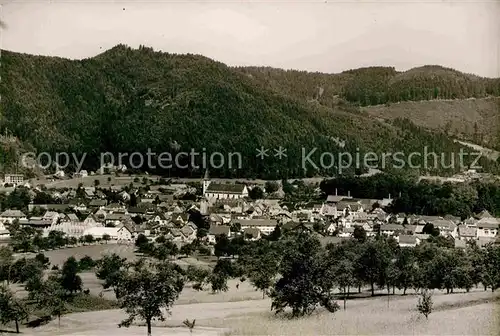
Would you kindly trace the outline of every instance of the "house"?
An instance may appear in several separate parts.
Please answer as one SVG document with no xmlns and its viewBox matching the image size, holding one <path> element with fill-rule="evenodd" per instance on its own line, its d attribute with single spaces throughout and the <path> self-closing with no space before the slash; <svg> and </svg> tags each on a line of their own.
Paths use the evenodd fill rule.
<svg viewBox="0 0 500 336">
<path fill-rule="evenodd" d="M 336 230 L 338 230 L 338 223 L 333 221 L 327 224 L 325 229 L 326 231 L 329 235 L 333 235 Z"/>
<path fill-rule="evenodd" d="M 90 199 L 94 198 L 95 196 L 95 188 L 91 187 L 88 187 L 84 189 L 85 197 L 89 198 Z"/>
<path fill-rule="evenodd" d="M 349 238 L 353 236 L 354 231 L 354 227 L 346 227 L 348 228 L 343 228 L 339 234 L 338 235 L 339 237 L 344 238 Z"/>
<path fill-rule="evenodd" d="M 144 216 L 146 214 L 146 210 L 145 208 L 133 207 L 129 207 L 127 211 L 130 215 L 134 217 L 137 216 Z"/>
<path fill-rule="evenodd" d="M 80 171 L 75 173 L 74 176 L 76 178 L 83 178 L 88 176 L 88 174 L 87 170 L 82 170 Z"/>
<path fill-rule="evenodd" d="M 475 218 L 473 217 L 471 217 L 463 221 L 463 224 L 468 227 L 477 227 L 477 222 L 479 221 Z"/>
<path fill-rule="evenodd" d="M 29 204 L 28 207 L 28 211 L 32 211 L 36 208 L 51 211 L 63 212 L 68 210 L 72 208 L 72 204 Z"/>
<path fill-rule="evenodd" d="M 346 216 L 352 213 L 354 214 L 356 213 L 360 213 L 364 211 L 363 205 L 359 201 L 352 199 L 343 199 L 336 204 L 337 211 Z"/>
<path fill-rule="evenodd" d="M 247 228 L 255 228 L 261 231 L 261 233 L 268 235 L 273 232 L 278 223 L 276 220 L 268 219 L 245 219 L 237 221 L 241 224 L 241 229 L 244 230 Z"/>
<path fill-rule="evenodd" d="M 66 221 L 75 222 L 80 222 L 79 218 L 73 213 L 69 213 L 71 214 L 67 214 L 65 218 Z"/>
<path fill-rule="evenodd" d="M 74 210 L 78 211 L 83 212 L 87 211 L 88 209 L 85 203 L 77 199 L 72 199 L 74 200 L 70 200 L 69 204 L 71 204 Z"/>
<path fill-rule="evenodd" d="M 482 211 L 474 216 L 477 220 L 479 220 L 485 218 L 493 218 L 493 216 L 486 210 L 482 210 Z"/>
<path fill-rule="evenodd" d="M 6 238 L 10 237 L 10 233 L 3 224 L 3 223 L 0 222 L 0 240 L 6 239 Z"/>
<path fill-rule="evenodd" d="M 4 179 L 4 183 L 9 184 L 18 185 L 23 184 L 24 180 L 24 175 L 20 174 L 5 174 Z"/>
<path fill-rule="evenodd" d="M 320 214 L 324 216 L 332 218 L 336 218 L 338 216 L 337 212 L 337 208 L 334 204 L 324 203 L 320 211 Z"/>
<path fill-rule="evenodd" d="M 185 213 L 175 213 L 177 214 L 172 214 L 171 221 L 178 226 L 182 226 L 188 222 L 189 220 L 189 214 Z"/>
<path fill-rule="evenodd" d="M 62 221 L 54 223 L 49 227 L 43 229 L 43 234 L 45 237 L 48 236 L 51 231 L 57 231 L 65 233 L 69 237 L 74 237 L 78 238 L 82 236 L 86 229 L 91 227 L 83 223 L 85 222 L 75 221 L 71 221 L 65 220 L 67 221 Z"/>
<path fill-rule="evenodd" d="M 60 213 L 53 211 L 48 211 L 42 216 L 42 220 L 46 220 L 49 221 L 53 224 L 57 223 L 60 217 L 64 217 L 61 215 L 58 214 Z"/>
<path fill-rule="evenodd" d="M 22 211 L 18 210 L 7 210 L 0 214 L 0 221 L 4 224 L 12 224 L 13 221 L 26 219 L 26 216 Z"/>
<path fill-rule="evenodd" d="M 420 244 L 420 240 L 417 236 L 413 235 L 399 235 L 396 239 L 398 242 L 400 247 L 414 247 Z"/>
<path fill-rule="evenodd" d="M 492 238 L 496 236 L 498 234 L 500 226 L 500 220 L 496 218 L 484 216 L 476 223 L 477 229 L 477 238 Z"/>
<path fill-rule="evenodd" d="M 337 189 L 335 195 L 328 195 L 326 200 L 325 203 L 329 205 L 334 205 L 344 199 L 349 199 L 353 197 L 342 195 L 337 195 Z"/>
<path fill-rule="evenodd" d="M 134 235 L 134 230 L 127 225 L 124 225 L 118 229 L 117 232 L 117 240 L 119 243 L 122 242 L 129 242 L 133 241 Z"/>
<path fill-rule="evenodd" d="M 195 231 L 197 231 L 198 227 L 194 223 L 190 221 L 187 225 L 193 229 Z"/>
<path fill-rule="evenodd" d="M 211 226 L 208 233 L 207 238 L 208 238 L 208 242 L 211 243 L 215 244 L 216 242 L 216 237 L 222 235 L 226 235 L 228 238 L 230 235 L 230 226 L 220 225 L 218 226 Z"/>
<path fill-rule="evenodd" d="M 94 199 L 90 201 L 89 206 L 91 208 L 101 208 L 106 206 L 107 205 L 107 201 L 104 199 Z"/>
<path fill-rule="evenodd" d="M 216 214 L 212 214 L 209 216 L 209 220 L 210 224 L 215 225 L 222 225 L 224 224 L 224 220 L 223 219 L 220 215 Z"/>
<path fill-rule="evenodd" d="M 167 216 L 163 213 L 159 213 L 153 216 L 151 220 L 151 221 L 157 224 L 158 225 L 163 226 L 168 224 L 168 220 Z"/>
<path fill-rule="evenodd" d="M 477 235 L 477 228 L 475 227 L 469 227 L 464 225 L 460 225 L 458 228 L 458 239 L 456 240 L 462 240 L 466 241 L 476 239 Z"/>
<path fill-rule="evenodd" d="M 125 209 L 125 207 L 117 203 L 111 203 L 105 207 L 105 211 L 112 213 L 115 212 L 123 212 Z"/>
<path fill-rule="evenodd" d="M 224 184 L 212 183 L 208 180 L 203 180 L 203 196 L 207 199 L 211 199 L 215 200 L 220 199 L 240 199 L 248 197 L 249 192 L 247 187 L 243 184 Z"/>
<path fill-rule="evenodd" d="M 176 242 L 182 242 L 184 239 L 184 237 L 180 229 L 176 228 L 171 228 L 166 236 L 167 239 Z"/>
<path fill-rule="evenodd" d="M 453 237 L 453 238 L 457 237 L 458 230 L 457 229 L 457 225 L 453 222 L 451 220 L 441 219 L 437 219 L 429 222 L 434 225 L 434 227 L 439 229 L 440 231 L 440 235 L 447 236 L 449 235 Z"/>
<path fill-rule="evenodd" d="M 384 198 L 378 202 L 381 208 L 384 208 L 392 204 L 393 200 L 392 198 L 391 200 L 390 194 L 388 198 Z"/>
<path fill-rule="evenodd" d="M 88 217 L 84 220 L 83 224 L 89 227 L 91 227 L 102 226 L 101 222 L 94 213 L 93 215 L 86 216 Z"/>
<path fill-rule="evenodd" d="M 183 241 L 189 243 L 193 242 L 196 238 L 197 234 L 197 229 L 195 229 L 190 225 L 184 225 L 180 230 L 183 236 Z"/>
<path fill-rule="evenodd" d="M 123 213 L 117 212 L 109 214 L 105 218 L 105 225 L 108 226 L 118 226 L 123 223 L 125 222 L 129 222 L 132 220 L 131 219 L 130 215 Z"/>
<path fill-rule="evenodd" d="M 399 232 L 403 231 L 404 230 L 404 226 L 399 224 L 382 224 L 384 225 L 380 225 L 380 233 L 388 236 L 392 236 Z"/>
<path fill-rule="evenodd" d="M 48 228 L 54 224 L 51 220 L 45 220 L 40 217 L 33 217 L 29 219 L 21 219 L 18 224 L 22 227 L 30 227 L 39 230 L 43 229 Z"/>
</svg>

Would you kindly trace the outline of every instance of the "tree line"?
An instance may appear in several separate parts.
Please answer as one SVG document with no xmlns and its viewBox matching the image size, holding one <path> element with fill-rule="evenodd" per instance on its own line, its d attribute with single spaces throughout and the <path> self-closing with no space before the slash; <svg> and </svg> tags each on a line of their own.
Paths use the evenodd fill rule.
<svg viewBox="0 0 500 336">
<path fill-rule="evenodd" d="M 336 74 L 314 73 L 303 71 L 278 69 L 267 67 L 238 67 L 237 70 L 252 77 L 261 86 L 275 90 L 282 94 L 295 97 L 304 100 L 315 100 L 326 106 L 339 106 L 339 98 L 363 106 L 384 104 L 405 101 L 418 101 L 423 100 L 480 98 L 490 96 L 500 96 L 500 78 L 484 78 L 452 69 L 439 66 L 424 66 L 415 68 L 402 72 L 396 71 L 394 67 L 382 67 L 374 66 L 349 70 Z"/>
<path fill-rule="evenodd" d="M 128 327 L 138 319 L 144 321 L 149 336 L 155 320 L 163 320 L 183 290 L 186 283 L 191 282 L 194 290 L 205 290 L 207 285 L 212 292 L 228 291 L 228 280 L 234 278 L 249 282 L 271 300 L 271 310 L 278 314 L 290 314 L 291 318 L 310 314 L 320 306 L 332 313 L 340 309 L 339 301 L 343 301 L 343 309 L 347 309 L 347 302 L 350 296 L 363 291 L 367 287 L 370 294 L 375 296 L 378 290 L 384 290 L 388 297 L 396 294 L 396 288 L 404 296 L 411 290 L 423 294 L 418 304 L 418 310 L 427 316 L 433 310 L 428 290 L 446 290 L 447 294 L 459 290 L 470 291 L 474 286 L 493 291 L 500 287 L 500 246 L 490 245 L 481 250 L 473 241 L 464 249 L 447 248 L 431 241 L 422 243 L 415 247 L 400 247 L 393 237 L 357 235 L 355 239 L 347 240 L 339 244 L 322 245 L 317 236 L 306 229 L 275 232 L 268 237 L 257 241 L 248 241 L 242 237 L 230 238 L 219 236 L 215 248 L 219 259 L 213 268 L 190 267 L 184 269 L 169 260 L 151 253 L 134 261 L 130 261 L 115 254 L 106 255 L 96 262 L 87 257 L 78 261 L 70 256 L 60 270 L 55 266 L 46 279 L 42 275 L 48 268 L 49 260 L 41 254 L 32 259 L 14 260 L 10 248 L 0 248 L 0 280 L 23 283 L 29 294 L 28 301 L 19 298 L 4 286 L 0 291 L 0 319 L 3 323 L 14 322 L 18 323 L 27 318 L 30 307 L 43 308 L 51 316 L 60 317 L 81 291 L 86 292 L 78 272 L 93 269 L 98 279 L 102 280 L 103 289 L 110 288 L 115 294 L 118 306 L 125 310 L 128 317 L 118 323 L 118 327 Z M 146 243 L 142 237 L 143 242 L 137 242 L 138 249 Z"/>
<path fill-rule="evenodd" d="M 416 177 L 410 177 L 399 174 L 379 174 L 367 177 L 344 176 L 323 181 L 319 186 L 325 195 L 345 195 L 349 194 L 355 198 L 380 199 L 392 197 L 393 202 L 386 210 L 391 213 L 400 213 L 424 215 L 437 215 L 441 216 L 450 215 L 457 216 L 465 219 L 485 209 L 495 216 L 500 216 L 500 184 L 496 182 L 487 182 L 477 181 L 470 183 L 439 183 L 423 180 L 419 182 Z"/>
</svg>

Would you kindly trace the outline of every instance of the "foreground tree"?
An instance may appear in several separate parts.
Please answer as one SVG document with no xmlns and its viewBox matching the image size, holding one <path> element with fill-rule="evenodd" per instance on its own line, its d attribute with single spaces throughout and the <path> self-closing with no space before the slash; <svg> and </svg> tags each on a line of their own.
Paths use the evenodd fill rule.
<svg viewBox="0 0 500 336">
<path fill-rule="evenodd" d="M 99 280 L 104 280 L 103 287 L 105 289 L 109 288 L 113 288 L 116 294 L 118 284 L 122 277 L 126 267 L 126 259 L 121 257 L 115 253 L 109 255 L 105 255 L 102 259 L 97 262 L 96 269 L 96 275 Z"/>
<path fill-rule="evenodd" d="M 19 333 L 19 322 L 28 318 L 28 311 L 26 306 L 21 300 L 17 299 L 11 291 L 7 288 L 3 286 L 0 286 L 0 323 L 4 325 L 11 322 L 15 322 L 16 333 Z"/>
<path fill-rule="evenodd" d="M 152 320 L 157 319 L 161 321 L 165 320 L 163 310 L 170 314 L 170 309 L 179 296 L 184 286 L 184 278 L 173 264 L 167 262 L 161 263 L 148 263 L 146 262 L 138 264 L 124 273 L 117 291 L 117 297 L 120 303 L 121 308 L 125 310 L 129 317 L 120 323 L 118 327 L 129 327 L 137 317 L 145 321 L 147 328 L 147 336 L 151 335 Z"/>
<path fill-rule="evenodd" d="M 6 279 L 8 283 L 10 279 L 10 274 L 13 263 L 14 263 L 13 252 L 10 248 L 5 246 L 1 246 L 0 249 L 0 281 L 5 281 Z"/>
<path fill-rule="evenodd" d="M 374 296 L 375 284 L 377 282 L 381 285 L 385 285 L 386 279 L 387 269 L 390 263 L 392 252 L 388 240 L 381 238 L 374 240 L 368 240 L 364 245 L 359 259 L 359 263 L 361 267 L 361 277 L 363 281 L 371 285 L 371 295 Z"/>
<path fill-rule="evenodd" d="M 329 269 L 325 268 L 324 257 L 321 252 L 321 246 L 317 238 L 312 237 L 308 232 L 304 231 L 290 235 L 290 240 L 283 245 L 282 258 L 277 272 L 282 276 L 276 283 L 270 294 L 272 301 L 271 309 L 278 313 L 283 312 L 288 307 L 292 308 L 292 317 L 301 316 L 312 313 L 318 305 L 322 305 L 330 311 L 334 312 L 338 309 L 338 305 L 333 300 L 332 289 L 335 282 L 331 273 L 324 274 Z"/>
<path fill-rule="evenodd" d="M 343 309 L 346 310 L 346 301 L 349 295 L 349 288 L 353 285 L 355 281 L 354 276 L 354 267 L 352 262 L 346 258 L 342 258 L 344 259 L 340 259 L 335 268 L 335 275 L 336 281 L 338 285 L 343 292 Z"/>
<path fill-rule="evenodd" d="M 211 285 L 212 291 L 213 293 L 222 292 L 226 292 L 228 289 L 227 281 L 228 279 L 228 275 L 222 272 L 212 272 L 212 273 L 209 277 L 209 282 Z"/>
<path fill-rule="evenodd" d="M 58 316 L 58 322 L 60 328 L 60 321 L 61 315 L 67 311 L 66 302 L 68 298 L 66 290 L 62 287 L 61 282 L 61 278 L 57 276 L 52 276 L 45 281 L 43 281 L 37 291 L 31 293 L 37 303 L 37 308 L 46 310 L 52 316 Z"/>
<path fill-rule="evenodd" d="M 486 249 L 483 253 L 482 284 L 486 287 L 490 287 L 492 292 L 493 292 L 500 287 L 500 248 L 490 245 Z"/>
<path fill-rule="evenodd" d="M 82 288 L 82 282 L 81 278 L 77 274 L 79 270 L 79 265 L 74 257 L 69 257 L 64 264 L 61 273 L 61 286 L 72 294 L 77 291 L 81 292 Z"/>
</svg>

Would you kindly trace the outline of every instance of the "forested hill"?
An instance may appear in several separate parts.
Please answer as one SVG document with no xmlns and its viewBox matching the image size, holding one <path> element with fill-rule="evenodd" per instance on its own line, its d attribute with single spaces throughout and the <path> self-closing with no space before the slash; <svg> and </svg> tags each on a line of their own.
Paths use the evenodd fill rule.
<svg viewBox="0 0 500 336">
<path fill-rule="evenodd" d="M 449 68 L 434 65 L 420 67 L 400 72 L 391 67 L 371 67 L 345 71 L 337 74 L 329 74 L 277 69 L 268 67 L 240 67 L 236 69 L 252 78 L 263 87 L 304 101 L 317 102 L 325 106 L 332 106 L 338 103 L 339 99 L 343 99 L 357 106 L 361 106 L 362 110 L 377 118 L 388 120 L 399 118 L 406 118 L 422 127 L 443 132 L 453 137 L 490 147 L 500 150 L 500 78 L 485 78 L 470 74 L 466 74 Z"/>
<path fill-rule="evenodd" d="M 333 174 L 337 168 L 315 170 L 311 165 L 304 171 L 301 166 L 301 149 L 318 148 L 314 163 L 321 152 L 374 152 L 421 151 L 425 145 L 437 153 L 458 151 L 460 146 L 441 133 L 432 133 L 400 119 L 386 123 L 380 122 L 341 100 L 330 104 L 318 104 L 299 99 L 297 94 L 264 87 L 260 79 L 199 55 L 180 55 L 156 52 L 149 48 L 132 49 L 121 44 L 97 56 L 83 60 L 70 60 L 54 57 L 45 57 L 2 51 L 2 59 L 0 92 L 2 97 L 0 127 L 8 133 L 40 151 L 66 151 L 78 154 L 87 153 L 86 169 L 96 169 L 100 152 L 145 152 L 150 148 L 152 152 L 200 151 L 205 148 L 207 153 L 217 151 L 222 153 L 239 152 L 243 157 L 241 169 L 230 169 L 227 164 L 220 170 L 211 169 L 211 175 L 275 178 Z M 361 86 L 364 78 L 355 71 L 338 75 L 346 80 L 343 87 L 355 84 L 351 81 L 359 76 Z M 263 161 L 255 159 L 256 149 L 261 146 L 270 149 L 270 156 Z M 287 147 L 287 158 L 281 161 L 273 157 L 272 148 Z M 204 174 L 200 171 L 179 170 L 168 172 L 177 175 Z M 339 148 L 335 139 L 345 140 L 345 148 Z M 484 163 L 491 170 L 497 170 L 496 163 Z"/>
<path fill-rule="evenodd" d="M 237 67 L 236 69 L 254 79 L 263 86 L 285 94 L 308 100 L 316 100 L 327 106 L 335 104 L 339 97 L 362 106 L 367 106 L 406 101 L 439 100 L 477 98 L 492 96 L 500 96 L 500 78 L 485 78 L 436 65 L 428 65 L 401 72 L 396 71 L 394 67 L 369 67 L 346 71 L 336 74 L 330 74 L 291 70 L 285 70 L 267 67 Z"/>
</svg>

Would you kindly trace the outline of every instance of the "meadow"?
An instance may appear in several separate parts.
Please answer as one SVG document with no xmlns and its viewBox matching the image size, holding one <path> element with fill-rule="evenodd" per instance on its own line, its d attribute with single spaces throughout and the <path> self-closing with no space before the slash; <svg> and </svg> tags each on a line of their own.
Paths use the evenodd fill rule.
<svg viewBox="0 0 500 336">
<path fill-rule="evenodd" d="M 377 291 L 376 297 L 370 297 L 368 287 L 361 294 L 353 293 L 352 299 L 347 301 L 347 309 L 332 314 L 322 309 L 318 309 L 310 316 L 292 320 L 282 316 L 277 316 L 270 311 L 271 302 L 267 297 L 262 300 L 262 293 L 254 289 L 248 281 L 241 282 L 234 279 L 228 282 L 229 291 L 213 294 L 206 286 L 204 291 L 195 291 L 188 282 L 172 310 L 172 315 L 166 317 L 166 321 L 154 323 L 153 335 L 189 335 L 189 330 L 181 323 L 186 319 L 197 319 L 192 335 L 221 335 L 225 336 L 246 335 L 427 335 L 500 335 L 500 293 L 474 288 L 469 293 L 461 292 L 450 294 L 435 290 L 433 295 L 434 309 L 428 320 L 418 314 L 416 307 L 418 298 L 412 291 L 408 291 L 408 295 L 402 295 L 397 290 L 395 295 L 386 296 L 384 290 Z M 56 335 L 88 336 L 111 335 L 146 335 L 145 326 L 135 325 L 129 328 L 118 329 L 117 324 L 127 316 L 123 311 L 116 309 L 109 310 L 67 314 L 62 317 L 60 327 L 56 319 L 46 325 L 33 329 L 24 329 L 22 334 L 43 336 Z M 124 257 L 133 257 L 133 246 L 127 246 L 110 244 L 63 249 L 45 252 L 53 264 L 61 264 L 70 255 L 80 258 L 86 255 L 96 259 L 106 253 L 115 252 Z M 101 283 L 92 272 L 81 273 L 85 288 L 89 288 L 94 296 L 102 291 Z M 187 265 L 192 264 L 203 265 L 194 258 L 186 258 L 176 261 Z M 103 292 L 104 298 L 113 299 L 114 293 L 108 290 Z M 337 301 L 342 308 L 342 300 Z"/>
<path fill-rule="evenodd" d="M 247 283 L 242 283 L 237 290 L 233 280 L 227 293 L 212 294 L 207 291 L 199 292 L 186 288 L 172 310 L 172 315 L 167 317 L 166 322 L 156 322 L 152 335 L 188 335 L 189 330 L 181 325 L 184 319 L 196 319 L 196 326 L 193 331 L 193 335 L 221 335 L 225 336 L 248 335 L 411 335 L 498 335 L 500 331 L 499 293 L 476 291 L 466 293 L 444 294 L 440 292 L 434 292 L 435 311 L 430 315 L 428 320 L 418 315 L 416 308 L 417 297 L 413 295 L 399 296 L 391 296 L 389 302 L 385 297 L 365 298 L 348 301 L 347 309 L 332 314 L 322 310 L 318 310 L 310 316 L 293 320 L 283 317 L 278 317 L 269 311 L 270 299 L 265 299 Z M 126 316 L 120 309 L 95 312 L 77 313 L 62 316 L 60 329 L 56 320 L 37 329 L 27 330 L 23 334 L 44 336 L 55 335 L 146 335 L 145 327 L 136 325 L 126 329 L 118 329 L 117 324 Z"/>
</svg>

